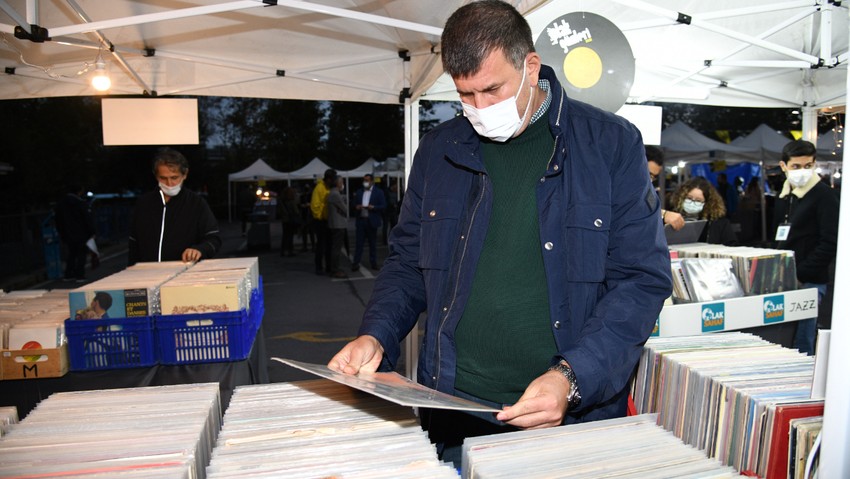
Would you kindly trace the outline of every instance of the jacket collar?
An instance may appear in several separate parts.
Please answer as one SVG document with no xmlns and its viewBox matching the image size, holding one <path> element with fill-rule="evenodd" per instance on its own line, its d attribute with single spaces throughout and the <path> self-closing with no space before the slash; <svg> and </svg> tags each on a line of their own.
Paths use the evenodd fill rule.
<svg viewBox="0 0 850 479">
<path fill-rule="evenodd" d="M 784 183 L 782 191 L 779 196 L 781 198 L 786 198 L 789 194 L 793 194 L 799 198 L 803 198 L 812 188 L 820 182 L 820 177 L 817 173 L 813 173 L 807 183 L 801 187 L 793 188 L 790 184 L 787 179 Z"/>
</svg>

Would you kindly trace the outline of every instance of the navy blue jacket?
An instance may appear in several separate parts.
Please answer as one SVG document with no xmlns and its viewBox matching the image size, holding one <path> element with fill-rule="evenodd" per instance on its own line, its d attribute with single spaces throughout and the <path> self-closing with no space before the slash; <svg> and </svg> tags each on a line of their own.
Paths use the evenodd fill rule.
<svg viewBox="0 0 850 479">
<path fill-rule="evenodd" d="M 649 179 L 642 141 L 638 130 L 624 119 L 566 97 L 551 68 L 544 66 L 540 76 L 550 82 L 553 96 L 547 118 L 555 140 L 555 149 L 537 189 L 541 247 L 548 286 L 552 330 L 560 354 L 552 359 L 565 358 L 574 369 L 583 399 L 580 408 L 567 414 L 566 423 L 624 416 L 629 379 L 666 298 L 671 294 L 670 263 L 657 200 Z M 453 335 L 469 296 L 477 262 L 483 246 L 491 211 L 492 187 L 481 157 L 479 139 L 466 118 L 458 117 L 439 126 L 424 136 L 415 156 L 398 223 L 390 236 L 390 254 L 378 277 L 359 332 L 377 337 L 386 352 L 381 369 L 395 368 L 400 352 L 399 344 L 415 325 L 421 312 L 428 311 L 418 366 L 418 381 L 425 385 L 451 394 L 454 389 L 456 355 Z"/>
<path fill-rule="evenodd" d="M 373 184 L 372 186 L 369 204 L 374 207 L 369 212 L 368 218 L 369 222 L 369 226 L 376 229 L 382 227 L 382 216 L 386 206 L 386 201 L 385 196 L 381 188 Z M 353 206 L 362 205 L 363 196 L 365 192 L 363 188 L 361 188 L 356 191 Z M 360 211 L 356 211 L 356 216 L 359 222 L 360 216 Z"/>
</svg>

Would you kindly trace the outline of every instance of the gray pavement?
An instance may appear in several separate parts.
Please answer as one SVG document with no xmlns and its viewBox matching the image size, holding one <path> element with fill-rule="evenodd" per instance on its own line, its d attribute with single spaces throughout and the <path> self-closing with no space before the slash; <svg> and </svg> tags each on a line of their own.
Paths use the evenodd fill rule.
<svg viewBox="0 0 850 479">
<path fill-rule="evenodd" d="M 221 222 L 223 246 L 218 257 L 234 257 L 255 256 L 259 258 L 260 272 L 263 277 L 265 309 L 263 325 L 267 356 L 324 364 L 348 341 L 354 337 L 373 287 L 375 272 L 363 267 L 357 272 L 350 272 L 350 262 L 342 257 L 342 266 L 348 275 L 349 279 L 335 279 L 315 273 L 313 252 L 303 252 L 299 236 L 295 241 L 296 255 L 292 257 L 280 257 L 280 243 L 281 227 L 279 222 L 270 223 L 271 248 L 259 249 L 249 248 L 239 222 Z M 16 289 L 72 289 L 86 284 L 60 280 L 44 280 L 44 272 L 35 271 L 21 277 L 0 279 L 0 285 L 8 291 Z M 87 281 L 94 281 L 126 268 L 126 244 L 111 245 L 103 251 L 100 267 L 92 271 L 87 264 Z M 269 361 L 269 377 L 272 383 L 314 378 L 309 374 L 274 361 Z M 383 262 L 388 250 L 379 239 L 378 252 L 379 263 Z M 349 229 L 349 244 L 354 247 L 353 224 Z"/>
</svg>

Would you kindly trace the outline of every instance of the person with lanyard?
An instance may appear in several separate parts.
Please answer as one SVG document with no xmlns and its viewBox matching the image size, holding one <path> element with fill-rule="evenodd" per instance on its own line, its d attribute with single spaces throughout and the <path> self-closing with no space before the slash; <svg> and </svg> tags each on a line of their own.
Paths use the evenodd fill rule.
<svg viewBox="0 0 850 479">
<path fill-rule="evenodd" d="M 819 304 L 827 292 L 827 285 L 833 279 L 837 245 L 839 208 L 839 198 L 835 191 L 825 184 L 815 172 L 817 150 L 812 143 L 802 140 L 788 142 L 783 149 L 780 165 L 787 178 L 780 193 L 774 210 L 775 236 L 779 248 L 794 250 L 797 279 L 801 288 L 817 288 Z M 814 355 L 817 329 L 817 319 L 798 320 L 793 347 L 809 355 Z"/>
<path fill-rule="evenodd" d="M 132 265 L 138 262 L 150 262 L 173 261 L 195 262 L 213 257 L 221 247 L 218 223 L 207 203 L 200 195 L 183 187 L 189 171 L 187 159 L 179 152 L 170 148 L 161 148 L 157 153 L 154 162 L 153 171 L 158 183 L 157 190 L 146 193 L 139 198 L 135 206 L 130 226 L 129 239 L 128 264 Z"/>
<path fill-rule="evenodd" d="M 330 369 L 348 374 L 393 370 L 398 364 L 401 342 L 415 327 L 420 314 L 427 311 L 416 378 L 424 386 L 496 407 L 498 414 L 421 409 L 421 420 L 444 461 L 460 464 L 460 448 L 465 437 L 618 417 L 626 415 L 629 379 L 666 298 L 672 293 L 671 272 L 656 192 L 650 183 L 640 132 L 627 120 L 567 97 L 553 72 L 535 51 L 528 22 L 509 4 L 498 0 L 482 0 L 461 7 L 450 16 L 443 30 L 441 48 L 444 69 L 453 79 L 465 113 L 438 126 L 424 136 L 415 155 L 398 223 L 390 235 L 390 252 L 377 278 L 356 339 L 346 345 L 327 363 Z"/>
</svg>

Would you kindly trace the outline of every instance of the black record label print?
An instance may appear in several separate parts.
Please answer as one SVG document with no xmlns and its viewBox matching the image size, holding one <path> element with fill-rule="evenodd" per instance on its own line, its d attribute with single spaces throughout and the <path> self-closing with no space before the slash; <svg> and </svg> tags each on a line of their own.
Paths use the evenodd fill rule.
<svg viewBox="0 0 850 479">
<path fill-rule="evenodd" d="M 535 48 L 542 58 L 543 63 L 552 67 L 570 98 L 580 100 L 611 112 L 616 112 L 626 102 L 635 76 L 635 62 L 631 48 L 624 34 L 610 21 L 599 15 L 587 12 L 574 12 L 559 17 L 549 24 L 535 42 Z"/>
</svg>

